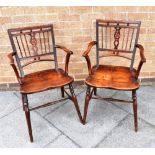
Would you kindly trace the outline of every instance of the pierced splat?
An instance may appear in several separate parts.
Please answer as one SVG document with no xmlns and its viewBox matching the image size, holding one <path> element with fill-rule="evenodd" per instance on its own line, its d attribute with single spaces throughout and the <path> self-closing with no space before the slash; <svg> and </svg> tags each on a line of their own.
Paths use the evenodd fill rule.
<svg viewBox="0 0 155 155">
<path fill-rule="evenodd" d="M 34 55 L 38 55 L 38 52 L 37 41 L 35 37 L 35 33 L 31 33 L 30 35 L 31 39 L 30 37 L 30 42 L 32 46 L 32 50 L 34 51 Z M 34 58 L 34 60 L 41 58 L 37 56 L 37 57 Z"/>
<path fill-rule="evenodd" d="M 118 49 L 120 36 L 120 32 L 121 28 L 119 27 L 115 27 L 114 40 L 114 49 Z M 118 51 L 116 52 L 113 53 L 118 55 L 119 52 Z"/>
</svg>

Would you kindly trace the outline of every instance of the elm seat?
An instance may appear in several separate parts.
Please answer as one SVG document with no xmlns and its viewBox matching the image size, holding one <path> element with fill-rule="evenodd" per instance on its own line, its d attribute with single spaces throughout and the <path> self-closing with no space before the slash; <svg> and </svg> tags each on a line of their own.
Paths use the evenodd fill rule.
<svg viewBox="0 0 155 155">
<path fill-rule="evenodd" d="M 61 69 L 49 69 L 47 70 L 41 71 L 28 74 L 22 78 L 22 82 L 20 91 L 23 93 L 30 93 L 43 91 L 49 89 L 55 88 L 57 87 L 61 87 L 71 83 L 74 81 L 72 77 L 65 74 L 65 71 Z"/>
<path fill-rule="evenodd" d="M 131 90 L 139 88 L 139 83 L 136 78 L 136 70 L 134 69 L 131 71 L 129 67 L 119 66 L 103 65 L 99 65 L 99 67 L 93 66 L 92 70 L 92 74 L 87 77 L 85 82 L 86 84 L 94 87 L 103 88 L 110 88 L 120 90 Z"/>
</svg>

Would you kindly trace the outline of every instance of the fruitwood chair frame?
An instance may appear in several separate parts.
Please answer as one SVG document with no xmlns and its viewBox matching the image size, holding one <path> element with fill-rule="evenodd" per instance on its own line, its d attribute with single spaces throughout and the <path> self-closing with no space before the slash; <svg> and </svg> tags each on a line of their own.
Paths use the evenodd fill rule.
<svg viewBox="0 0 155 155">
<path fill-rule="evenodd" d="M 14 71 L 18 81 L 20 85 L 20 91 L 22 98 L 22 105 L 25 112 L 26 119 L 29 133 L 30 141 L 33 142 L 32 128 L 31 126 L 30 111 L 49 106 L 65 100 L 69 99 L 73 102 L 80 120 L 82 123 L 82 117 L 79 108 L 77 100 L 72 84 L 74 80 L 72 77 L 68 75 L 68 66 L 70 57 L 73 53 L 72 51 L 64 47 L 59 45 L 55 45 L 55 42 L 53 28 L 53 24 L 48 24 L 50 25 L 45 25 L 29 27 L 20 28 L 8 29 L 8 33 L 10 41 L 12 46 L 13 52 L 8 55 L 10 61 L 10 65 L 11 65 Z M 62 99 L 31 108 L 29 107 L 28 98 L 28 94 L 31 94 L 48 90 L 56 88 L 61 88 Z M 42 61 L 53 61 L 55 66 L 54 69 L 45 70 L 32 73 L 25 75 L 24 71 L 24 67 L 25 67 L 33 63 L 41 62 Z M 65 66 L 65 70 L 58 68 L 57 55 L 57 49 L 61 49 L 66 53 Z M 65 85 L 69 86 L 69 94 L 65 89 Z M 15 64 L 14 58 L 17 62 Z M 67 97 L 64 97 L 66 93 Z"/>
<path fill-rule="evenodd" d="M 136 91 L 139 87 L 138 77 L 143 64 L 146 60 L 144 54 L 144 49 L 142 45 L 138 44 L 138 38 L 140 29 L 141 21 L 131 21 L 109 20 L 102 20 L 98 19 L 100 20 L 96 20 L 96 41 L 89 42 L 87 50 L 83 54 L 87 62 L 88 69 L 89 75 L 86 79 L 85 82 L 87 86 L 83 119 L 83 122 L 85 125 L 87 116 L 88 106 L 91 99 L 96 99 L 110 101 L 124 102 L 133 103 L 134 121 L 135 131 L 139 130 L 138 129 L 137 110 L 137 98 Z M 113 98 L 108 98 L 97 95 L 97 88 L 115 89 L 116 90 L 132 91 L 132 100 L 130 101 Z M 131 61 L 130 67 L 117 66 L 107 65 L 99 65 L 99 58 L 106 57 L 108 56 L 115 56 L 125 58 Z M 96 65 L 92 67 L 89 55 L 91 48 L 96 44 Z M 137 69 L 133 68 L 134 63 L 135 55 L 137 47 L 139 49 L 140 55 L 141 60 L 140 61 Z M 103 55 L 99 55 L 103 52 Z"/>
</svg>

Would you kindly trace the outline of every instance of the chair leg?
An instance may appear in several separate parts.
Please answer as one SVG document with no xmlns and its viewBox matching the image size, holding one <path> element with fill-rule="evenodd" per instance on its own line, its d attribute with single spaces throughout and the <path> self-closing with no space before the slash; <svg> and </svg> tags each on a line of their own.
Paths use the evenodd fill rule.
<svg viewBox="0 0 155 155">
<path fill-rule="evenodd" d="M 61 87 L 61 92 L 63 99 L 64 97 L 64 87 Z"/>
<path fill-rule="evenodd" d="M 97 89 L 98 88 L 94 87 L 94 94 L 96 97 L 97 93 Z"/>
<path fill-rule="evenodd" d="M 23 112 L 25 110 L 24 107 L 24 95 L 21 94 L 22 98 L 22 104 Z"/>
<path fill-rule="evenodd" d="M 74 92 L 74 90 L 72 84 L 69 84 L 69 87 L 71 95 L 71 99 L 73 102 L 77 112 L 79 118 L 81 123 L 83 123 L 81 114 L 78 103 L 76 96 Z"/>
<path fill-rule="evenodd" d="M 138 130 L 138 124 L 137 111 L 137 99 L 136 90 L 134 90 L 132 91 L 133 105 L 134 119 L 135 132 L 139 131 Z"/>
<path fill-rule="evenodd" d="M 24 109 L 27 123 L 28 129 L 30 140 L 30 142 L 33 142 L 33 137 L 31 124 L 30 111 L 29 109 L 27 95 L 23 94 L 22 94 L 24 101 Z"/>
<path fill-rule="evenodd" d="M 86 122 L 86 120 L 87 114 L 89 102 L 90 100 L 90 87 L 88 85 L 87 88 L 85 100 L 84 112 L 83 121 L 84 126 Z"/>
</svg>

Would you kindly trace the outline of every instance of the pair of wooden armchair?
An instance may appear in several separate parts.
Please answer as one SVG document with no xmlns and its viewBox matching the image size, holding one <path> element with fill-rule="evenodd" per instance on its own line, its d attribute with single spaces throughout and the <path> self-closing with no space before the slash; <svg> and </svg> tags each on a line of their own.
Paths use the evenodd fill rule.
<svg viewBox="0 0 155 155">
<path fill-rule="evenodd" d="M 136 132 L 138 128 L 137 115 L 137 102 L 136 91 L 139 87 L 138 77 L 143 63 L 146 61 L 144 55 L 144 50 L 142 46 L 138 44 L 138 39 L 141 21 L 125 21 L 103 20 L 96 20 L 96 41 L 90 42 L 87 49 L 83 54 L 86 59 L 88 65 L 88 69 L 89 75 L 86 79 L 85 82 L 87 86 L 85 101 L 84 114 L 82 118 L 81 114 L 77 100 L 72 84 L 74 80 L 71 76 L 68 75 L 68 66 L 70 57 L 73 53 L 72 51 L 62 46 L 56 45 L 55 44 L 54 34 L 53 29 L 53 25 L 45 25 L 39 26 L 9 29 L 8 33 L 10 40 L 12 46 L 13 52 L 8 55 L 12 68 L 13 68 L 20 86 L 20 92 L 22 96 L 22 104 L 25 114 L 27 122 L 30 140 L 33 143 L 33 139 L 32 130 L 30 116 L 30 111 L 34 110 L 55 104 L 61 101 L 69 99 L 73 102 L 79 118 L 81 123 L 84 124 L 86 123 L 86 119 L 89 102 L 92 99 L 99 99 L 103 100 L 125 102 L 124 100 L 109 98 L 104 98 L 97 95 L 97 88 L 106 88 L 120 90 L 132 91 L 132 101 L 125 101 L 133 103 L 135 129 Z M 27 95 L 48 90 L 56 88 L 61 88 L 62 99 L 35 107 L 31 108 L 30 109 Z M 118 66 L 106 65 L 102 65 L 98 62 L 100 57 L 115 56 L 126 58 L 131 61 L 130 67 Z M 28 74 L 25 74 L 24 69 L 27 66 L 33 63 L 39 62 L 41 61 L 53 61 L 55 68 L 36 72 Z M 63 50 L 66 53 L 65 70 L 58 68 L 57 53 L 58 48 Z M 96 65 L 92 67 L 91 62 L 89 56 L 91 49 L 96 44 Z M 135 58 L 136 48 L 139 48 L 141 60 L 137 69 L 133 67 Z M 65 86 L 69 86 L 69 92 L 65 90 Z M 16 63 L 14 61 L 15 57 Z"/>
</svg>

